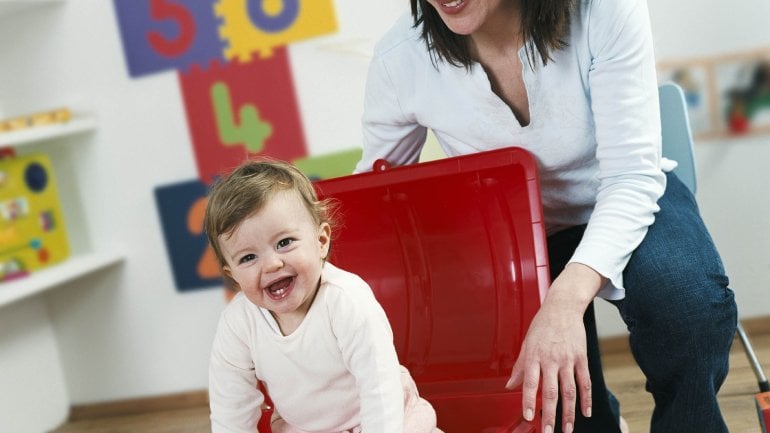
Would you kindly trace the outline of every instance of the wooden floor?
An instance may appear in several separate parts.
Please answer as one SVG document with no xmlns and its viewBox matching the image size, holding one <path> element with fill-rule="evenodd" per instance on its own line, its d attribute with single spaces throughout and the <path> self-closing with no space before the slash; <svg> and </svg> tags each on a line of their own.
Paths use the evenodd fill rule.
<svg viewBox="0 0 770 433">
<path fill-rule="evenodd" d="M 199 433 L 210 432 L 207 407 L 199 405 L 193 407 L 168 411 L 157 411 L 128 416 L 112 416 L 78 420 L 67 424 L 57 429 L 54 433 Z M 730 358 L 731 365 L 729 375 L 719 394 L 720 404 L 731 433 L 756 433 L 760 431 L 758 418 L 754 403 L 754 396 L 758 391 L 757 381 L 748 361 L 740 341 L 736 339 Z M 629 425 L 631 433 L 649 432 L 649 419 L 653 405 L 651 398 L 644 389 L 644 378 L 628 352 L 620 350 L 613 353 L 608 353 L 603 358 L 606 378 L 612 390 L 621 402 L 621 410 Z M 770 373 L 770 332 L 755 333 L 747 328 L 757 355 L 763 365 L 765 373 Z"/>
</svg>

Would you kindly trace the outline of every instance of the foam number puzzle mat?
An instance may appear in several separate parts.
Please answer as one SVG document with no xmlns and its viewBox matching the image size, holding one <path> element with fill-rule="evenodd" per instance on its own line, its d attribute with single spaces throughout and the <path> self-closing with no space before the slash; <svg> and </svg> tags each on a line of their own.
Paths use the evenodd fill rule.
<svg viewBox="0 0 770 433">
<path fill-rule="evenodd" d="M 155 198 L 160 218 L 168 256 L 177 290 L 181 292 L 210 287 L 221 287 L 223 282 L 215 255 L 208 242 L 204 229 L 204 215 L 206 203 L 207 185 L 197 180 L 192 180 L 155 188 Z"/>
<path fill-rule="evenodd" d="M 271 56 L 274 48 L 312 37 L 336 32 L 337 24 L 332 0 L 219 0 L 214 6 L 215 14 L 222 19 L 220 35 L 227 43 L 224 56 L 229 60 L 237 59 L 242 62 L 251 62 L 253 52 L 257 52 L 260 58 L 266 58 Z"/>
<path fill-rule="evenodd" d="M 113 0 L 129 73 L 133 77 L 170 69 L 185 71 L 195 66 L 205 70 L 211 62 L 236 61 L 246 63 L 255 58 L 267 58 L 272 56 L 274 49 L 299 41 L 336 32 L 338 27 L 332 0 Z"/>
<path fill-rule="evenodd" d="M 292 78 L 287 49 L 282 47 L 275 49 L 272 57 L 245 63 L 231 62 L 224 64 L 212 64 L 206 71 L 194 67 L 190 72 L 180 74 L 180 84 L 198 170 L 198 177 L 207 184 L 224 170 L 234 168 L 246 157 L 259 154 L 290 161 L 307 155 L 298 101 Z"/>
<path fill-rule="evenodd" d="M 51 164 L 47 156 L 42 153 L 5 159 L 0 159 L 0 281 L 6 281 L 25 276 L 31 272 L 61 262 L 69 256 L 69 248 L 60 205 L 58 199 L 54 174 Z"/>
<path fill-rule="evenodd" d="M 211 60 L 224 60 L 223 52 L 226 46 L 219 34 L 220 19 L 214 15 L 212 1 L 134 0 L 114 0 L 114 7 L 123 43 L 125 57 L 130 75 L 134 77 L 165 70 L 187 70 L 193 65 L 206 66 Z"/>
</svg>

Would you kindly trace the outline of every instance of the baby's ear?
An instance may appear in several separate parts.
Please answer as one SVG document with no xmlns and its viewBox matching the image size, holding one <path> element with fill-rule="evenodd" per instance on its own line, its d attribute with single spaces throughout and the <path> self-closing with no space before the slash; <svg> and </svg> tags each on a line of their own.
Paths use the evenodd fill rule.
<svg viewBox="0 0 770 433">
<path fill-rule="evenodd" d="M 237 292 L 241 290 L 236 280 L 233 279 L 230 270 L 229 266 L 225 266 L 221 268 L 222 277 L 223 275 L 224 285 L 225 289 L 229 290 L 233 292 Z"/>
<path fill-rule="evenodd" d="M 319 227 L 318 242 L 320 255 L 322 259 L 326 260 L 328 257 L 331 241 L 331 226 L 326 222 L 322 222 Z"/>
<path fill-rule="evenodd" d="M 240 291 L 240 288 L 238 284 L 235 280 L 228 276 L 224 276 L 223 279 L 224 281 L 224 285 L 225 289 L 230 291 L 236 293 Z"/>
</svg>

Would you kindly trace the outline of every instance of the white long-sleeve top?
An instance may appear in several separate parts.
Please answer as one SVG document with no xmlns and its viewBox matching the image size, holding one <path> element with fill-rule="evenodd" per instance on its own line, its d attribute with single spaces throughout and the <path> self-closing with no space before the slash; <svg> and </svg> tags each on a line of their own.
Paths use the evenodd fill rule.
<svg viewBox="0 0 770 433">
<path fill-rule="evenodd" d="M 435 66 L 418 29 L 412 27 L 412 18 L 406 13 L 376 45 L 368 76 L 363 117 L 363 155 L 355 172 L 370 171 L 375 160 L 382 158 L 397 166 L 416 162 L 426 138 L 426 128 L 431 128 L 448 157 L 511 146 L 521 146 L 534 154 L 538 164 L 547 233 L 587 223 L 585 235 L 570 261 L 586 264 L 609 279 L 599 295 L 612 300 L 624 297 L 622 273 L 633 251 L 643 239 L 658 210 L 657 201 L 665 189 L 665 177 L 661 169 L 661 145 L 659 107 L 651 31 L 645 0 L 581 0 L 573 15 L 568 47 L 552 53 L 553 60 L 544 67 L 538 56 L 529 63 L 524 47 L 518 52 L 529 102 L 530 124 L 522 127 L 507 104 L 494 93 L 483 67 L 475 63 L 470 71 L 436 59 Z"/>
<path fill-rule="evenodd" d="M 254 433 L 260 416 L 260 406 L 265 399 L 256 386 L 257 378 L 265 383 L 277 413 L 289 424 L 306 432 L 343 432 L 358 426 L 366 433 L 385 433 L 404 432 L 404 397 L 401 382 L 401 371 L 393 343 L 392 330 L 381 306 L 376 300 L 369 286 L 358 276 L 335 267 L 327 262 L 324 266 L 321 285 L 307 315 L 296 331 L 286 337 L 277 333 L 259 308 L 239 293 L 223 311 L 214 341 L 210 364 L 210 402 L 213 433 Z"/>
</svg>

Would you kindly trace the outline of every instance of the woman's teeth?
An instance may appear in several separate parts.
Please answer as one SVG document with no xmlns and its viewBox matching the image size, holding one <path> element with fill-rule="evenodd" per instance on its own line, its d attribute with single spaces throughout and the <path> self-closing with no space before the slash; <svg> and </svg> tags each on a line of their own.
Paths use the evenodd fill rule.
<svg viewBox="0 0 770 433">
<path fill-rule="evenodd" d="M 458 7 L 464 3 L 464 0 L 456 0 L 446 3 L 442 3 L 443 6 L 447 7 L 454 8 Z"/>
</svg>

